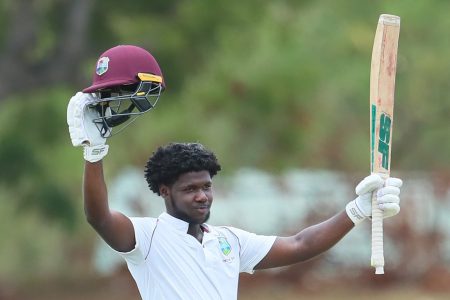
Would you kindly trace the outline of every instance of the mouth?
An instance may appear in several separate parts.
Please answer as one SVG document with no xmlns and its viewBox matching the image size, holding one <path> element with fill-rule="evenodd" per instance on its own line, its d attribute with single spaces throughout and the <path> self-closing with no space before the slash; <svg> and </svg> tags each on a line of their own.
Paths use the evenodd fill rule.
<svg viewBox="0 0 450 300">
<path fill-rule="evenodd" d="M 202 213 L 205 213 L 209 211 L 210 206 L 206 205 L 201 205 L 203 206 L 199 206 L 194 209 Z"/>
</svg>

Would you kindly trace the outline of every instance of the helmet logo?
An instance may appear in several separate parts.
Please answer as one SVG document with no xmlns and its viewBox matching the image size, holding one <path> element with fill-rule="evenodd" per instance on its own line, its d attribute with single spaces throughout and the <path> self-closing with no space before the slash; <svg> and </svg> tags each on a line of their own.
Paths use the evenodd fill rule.
<svg viewBox="0 0 450 300">
<path fill-rule="evenodd" d="M 107 72 L 108 68 L 109 61 L 110 61 L 109 57 L 103 57 L 99 59 L 97 63 L 96 74 L 100 76 Z"/>
</svg>

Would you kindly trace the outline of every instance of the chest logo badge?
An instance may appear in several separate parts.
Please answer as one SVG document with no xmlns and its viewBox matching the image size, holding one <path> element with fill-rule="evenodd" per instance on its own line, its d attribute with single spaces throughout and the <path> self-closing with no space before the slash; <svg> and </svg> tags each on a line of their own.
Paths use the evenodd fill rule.
<svg viewBox="0 0 450 300">
<path fill-rule="evenodd" d="M 231 252 L 231 247 L 226 238 L 224 237 L 218 237 L 218 239 L 220 247 L 221 250 L 224 255 L 229 255 Z"/>
</svg>

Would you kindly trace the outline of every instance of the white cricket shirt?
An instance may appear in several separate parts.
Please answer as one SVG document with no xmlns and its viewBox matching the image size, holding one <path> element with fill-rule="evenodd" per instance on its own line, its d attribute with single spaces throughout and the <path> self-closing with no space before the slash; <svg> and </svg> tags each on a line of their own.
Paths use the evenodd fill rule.
<svg viewBox="0 0 450 300">
<path fill-rule="evenodd" d="M 143 300 L 157 299 L 172 300 L 182 299 L 187 300 L 224 300 L 237 299 L 239 272 L 253 273 L 255 267 L 266 255 L 275 241 L 276 236 L 264 236 L 251 233 L 232 227 L 219 227 L 203 224 L 204 232 L 202 243 L 187 233 L 188 223 L 173 217 L 166 213 L 162 213 L 158 218 L 130 218 L 134 226 L 136 241 L 135 249 L 127 253 L 119 253 L 125 258 L 129 270 L 137 284 L 140 293 Z"/>
</svg>

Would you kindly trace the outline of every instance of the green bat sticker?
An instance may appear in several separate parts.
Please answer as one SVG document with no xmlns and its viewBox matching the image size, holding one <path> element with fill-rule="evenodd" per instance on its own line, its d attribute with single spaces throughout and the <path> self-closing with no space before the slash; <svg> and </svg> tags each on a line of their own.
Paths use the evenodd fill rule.
<svg viewBox="0 0 450 300">
<path fill-rule="evenodd" d="M 382 167 L 387 170 L 389 170 L 389 154 L 390 144 L 389 146 L 390 141 L 391 125 L 392 124 L 391 119 L 387 114 L 383 113 L 380 117 L 380 128 L 379 137 L 378 152 L 382 154 Z"/>
</svg>

